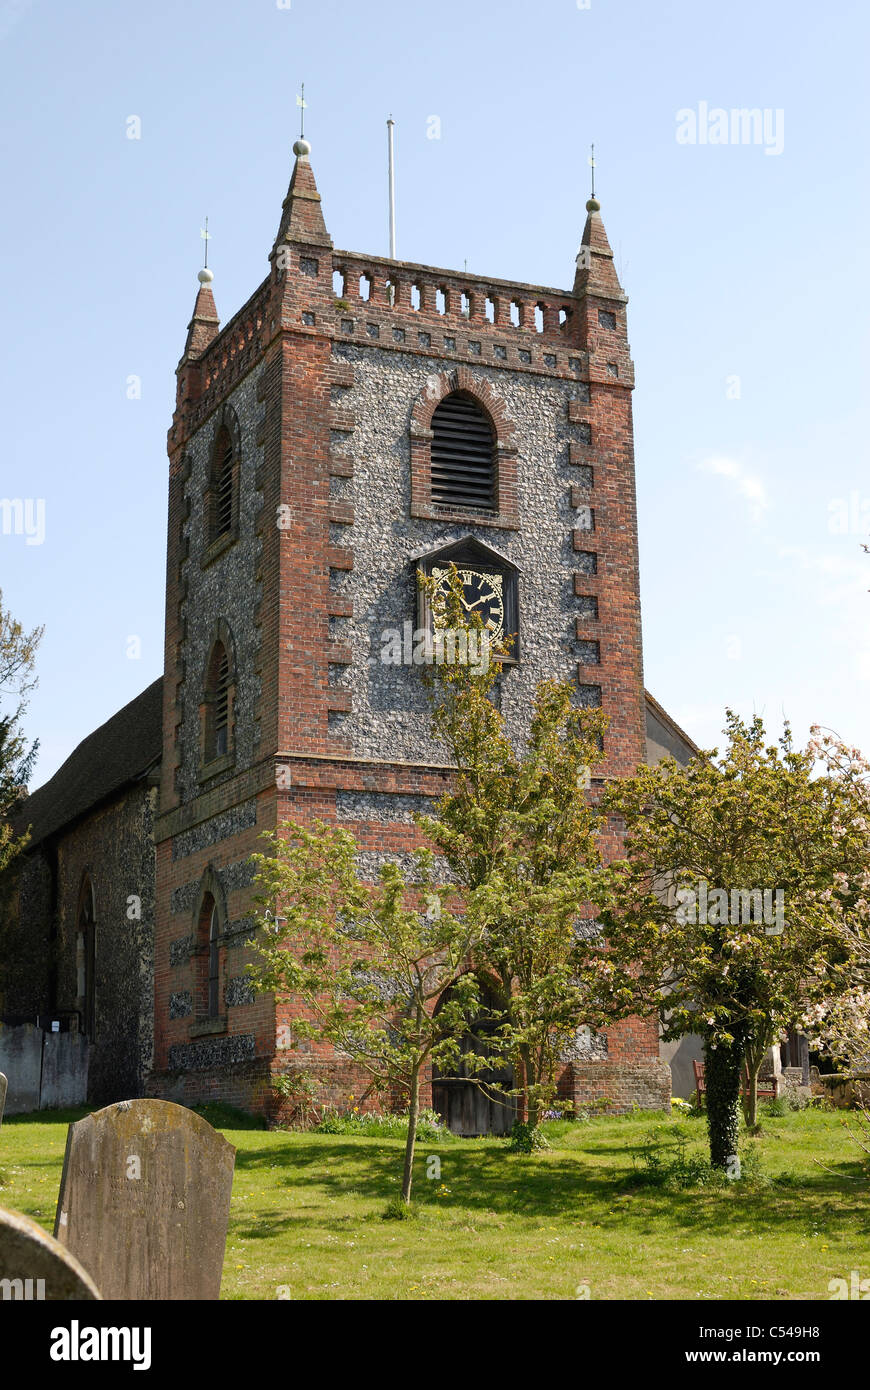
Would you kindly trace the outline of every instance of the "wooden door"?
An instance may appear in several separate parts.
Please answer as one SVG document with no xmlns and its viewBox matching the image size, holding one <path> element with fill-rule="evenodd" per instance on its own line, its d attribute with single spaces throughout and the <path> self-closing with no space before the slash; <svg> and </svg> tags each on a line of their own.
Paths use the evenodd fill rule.
<svg viewBox="0 0 870 1390">
<path fill-rule="evenodd" d="M 450 1130 L 457 1134 L 468 1137 L 508 1134 L 517 1116 L 517 1098 L 488 1093 L 493 1085 L 509 1090 L 513 1085 L 513 1069 L 499 1058 L 497 1065 L 469 1074 L 466 1064 L 460 1064 L 453 1073 L 443 1074 L 434 1069 L 432 1083 L 433 1107 Z M 470 1022 L 468 1031 L 462 1041 L 462 1051 L 485 1057 L 489 1054 L 488 1034 L 493 1026 L 486 1013 L 491 1003 L 489 991 L 481 989 L 481 1015 Z"/>
</svg>

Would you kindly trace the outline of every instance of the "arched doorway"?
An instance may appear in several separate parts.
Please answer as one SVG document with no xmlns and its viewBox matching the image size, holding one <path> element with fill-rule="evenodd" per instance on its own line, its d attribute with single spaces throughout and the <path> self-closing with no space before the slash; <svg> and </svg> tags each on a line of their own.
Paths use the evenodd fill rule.
<svg viewBox="0 0 870 1390">
<path fill-rule="evenodd" d="M 500 1057 L 496 1066 L 469 1074 L 466 1065 L 460 1064 L 451 1074 L 442 1074 L 433 1067 L 432 1088 L 433 1108 L 452 1132 L 468 1137 L 509 1133 L 517 1117 L 517 1098 L 491 1092 L 494 1085 L 509 1090 L 514 1085 L 513 1068 Z M 489 1055 L 489 1036 L 493 1030 L 492 1011 L 498 1008 L 491 989 L 481 980 L 479 991 L 479 1008 L 476 1016 L 469 1020 L 468 1030 L 461 1042 L 462 1053 L 471 1052 L 484 1057 Z"/>
</svg>

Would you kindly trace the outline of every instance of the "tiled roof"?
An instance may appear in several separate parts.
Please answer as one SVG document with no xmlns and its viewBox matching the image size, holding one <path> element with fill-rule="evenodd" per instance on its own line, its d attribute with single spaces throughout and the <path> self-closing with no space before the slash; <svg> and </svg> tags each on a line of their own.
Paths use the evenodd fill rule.
<svg viewBox="0 0 870 1390">
<path fill-rule="evenodd" d="M 82 741 L 49 781 L 32 793 L 23 803 L 17 820 L 21 827 L 32 826 L 29 848 L 70 824 L 156 767 L 162 755 L 162 678 L 158 678 L 143 692 Z"/>
</svg>

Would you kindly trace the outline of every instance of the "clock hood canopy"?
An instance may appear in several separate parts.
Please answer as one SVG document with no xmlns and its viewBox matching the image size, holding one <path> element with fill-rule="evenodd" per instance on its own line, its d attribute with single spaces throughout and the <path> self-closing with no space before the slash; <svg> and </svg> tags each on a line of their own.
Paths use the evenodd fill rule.
<svg viewBox="0 0 870 1390">
<path fill-rule="evenodd" d="M 488 564 L 502 569 L 506 568 L 518 574 L 522 572 L 521 567 L 498 549 L 481 541 L 473 535 L 469 534 L 463 536 L 449 537 L 443 540 L 436 547 L 429 547 L 413 552 L 408 559 L 416 568 L 428 570 L 431 564 L 456 562 Z"/>
</svg>

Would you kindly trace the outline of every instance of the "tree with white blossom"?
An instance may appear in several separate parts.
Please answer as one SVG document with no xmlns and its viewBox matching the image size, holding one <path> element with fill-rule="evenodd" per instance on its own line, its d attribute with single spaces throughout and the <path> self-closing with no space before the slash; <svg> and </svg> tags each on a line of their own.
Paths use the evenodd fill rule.
<svg viewBox="0 0 870 1390">
<path fill-rule="evenodd" d="M 615 880 L 612 904 L 603 915 L 609 950 L 596 962 L 604 995 L 637 1013 L 658 1009 L 666 1039 L 695 1033 L 703 1037 L 711 1163 L 729 1169 L 737 1152 L 738 1108 L 744 1067 L 748 1069 L 747 1123 L 757 1123 L 757 1075 L 767 1049 L 816 1005 L 824 1005 L 843 990 L 849 951 L 845 941 L 843 904 L 836 885 L 846 843 L 857 846 L 862 833 L 853 812 L 857 791 L 841 777 L 817 773 L 818 748 L 796 749 L 788 726 L 777 744 L 768 744 L 761 718 L 747 722 L 728 711 L 726 750 L 701 753 L 683 768 L 670 758 L 610 785 L 606 807 L 626 822 L 626 859 L 612 868 Z M 781 893 L 782 913 L 743 912 L 744 901 L 771 903 Z"/>
<path fill-rule="evenodd" d="M 802 1024 L 817 1048 L 853 1070 L 867 1066 L 870 1059 L 870 763 L 857 747 L 849 746 L 832 733 L 813 726 L 809 748 L 824 767 L 824 776 L 836 797 L 838 812 L 833 829 L 837 847 L 837 865 L 825 893 L 836 929 L 841 987 L 833 996 L 815 1002 L 806 1012 Z"/>
</svg>

